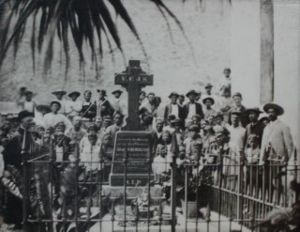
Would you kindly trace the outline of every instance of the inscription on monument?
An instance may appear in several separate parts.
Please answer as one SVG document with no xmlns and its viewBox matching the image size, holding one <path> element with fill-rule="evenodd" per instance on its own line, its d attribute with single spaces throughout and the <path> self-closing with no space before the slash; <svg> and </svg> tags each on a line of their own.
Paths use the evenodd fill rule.
<svg viewBox="0 0 300 232">
<path fill-rule="evenodd" d="M 151 134 L 147 132 L 129 131 L 121 131 L 117 133 L 114 148 L 113 157 L 112 168 L 110 176 L 110 184 L 113 186 L 124 186 L 125 177 L 124 179 L 125 173 L 127 174 L 126 182 L 127 186 L 145 186 L 148 182 L 150 176 L 150 180 L 153 179 L 152 169 L 149 170 L 149 161 L 151 157 Z"/>
</svg>

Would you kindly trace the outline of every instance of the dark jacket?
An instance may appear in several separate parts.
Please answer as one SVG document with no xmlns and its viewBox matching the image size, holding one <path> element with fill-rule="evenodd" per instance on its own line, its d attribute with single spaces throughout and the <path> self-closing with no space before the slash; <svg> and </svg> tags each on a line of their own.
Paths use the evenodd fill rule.
<svg viewBox="0 0 300 232">
<path fill-rule="evenodd" d="M 201 104 L 196 102 L 195 101 L 196 109 L 196 114 L 198 114 L 202 119 L 204 116 L 204 115 Z M 186 119 L 189 113 L 189 108 L 190 102 L 186 103 L 183 107 L 183 111 L 184 119 Z"/>
<path fill-rule="evenodd" d="M 164 115 L 164 121 L 166 122 L 168 121 L 168 117 L 170 114 L 172 108 L 172 104 L 171 103 L 165 106 Z M 179 104 L 175 104 L 178 106 L 178 113 L 179 119 L 184 119 L 184 114 L 183 109 Z"/>
<path fill-rule="evenodd" d="M 88 105 L 83 105 L 81 111 L 80 110 L 80 115 L 84 118 L 90 119 L 91 120 L 96 117 L 97 108 L 95 103 L 90 102 L 90 104 Z"/>
</svg>

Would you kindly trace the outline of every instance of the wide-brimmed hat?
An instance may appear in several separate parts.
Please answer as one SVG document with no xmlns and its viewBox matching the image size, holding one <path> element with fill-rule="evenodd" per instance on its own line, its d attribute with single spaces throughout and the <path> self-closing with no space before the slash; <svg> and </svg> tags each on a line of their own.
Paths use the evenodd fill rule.
<svg viewBox="0 0 300 232">
<path fill-rule="evenodd" d="M 68 96 L 71 97 L 72 95 L 76 95 L 78 98 L 81 94 L 81 93 L 77 91 L 73 91 L 69 93 Z"/>
<path fill-rule="evenodd" d="M 43 104 L 39 104 L 41 105 L 37 105 L 36 108 L 39 112 L 44 111 L 46 111 L 48 114 L 51 110 L 49 106 L 50 105 Z"/>
<path fill-rule="evenodd" d="M 107 90 L 103 90 L 97 89 L 97 92 L 100 93 L 101 93 L 105 96 L 107 96 L 106 91 Z"/>
<path fill-rule="evenodd" d="M 241 116 L 242 114 L 242 112 L 237 110 L 234 110 L 229 113 L 232 115 L 236 115 Z"/>
<path fill-rule="evenodd" d="M 263 110 L 267 113 L 269 109 L 274 109 L 277 113 L 277 115 L 282 115 L 284 113 L 284 109 L 279 105 L 274 103 L 268 103 L 263 106 Z"/>
<path fill-rule="evenodd" d="M 209 100 L 213 103 L 212 104 L 213 106 L 215 102 L 213 98 L 211 97 L 206 97 L 201 101 L 205 104 L 206 101 Z"/>
<path fill-rule="evenodd" d="M 65 90 L 59 89 L 52 92 L 53 95 L 59 94 L 63 94 L 64 96 L 67 92 Z"/>
<path fill-rule="evenodd" d="M 171 92 L 168 97 L 171 98 L 173 96 L 179 97 L 178 96 L 180 95 L 176 92 Z"/>
<path fill-rule="evenodd" d="M 119 93 L 120 94 L 124 93 L 123 92 L 123 91 L 119 89 L 117 89 L 111 92 L 113 94 Z"/>
<path fill-rule="evenodd" d="M 248 114 L 251 112 L 254 112 L 258 114 L 263 113 L 258 107 L 252 107 L 254 108 L 250 108 L 246 109 L 245 113 Z"/>
<path fill-rule="evenodd" d="M 58 104 L 59 106 L 59 110 L 61 107 L 61 103 L 58 101 L 54 100 L 50 102 L 50 107 L 54 104 Z"/>
<path fill-rule="evenodd" d="M 200 129 L 197 125 L 193 124 L 189 126 L 189 131 L 192 131 L 199 132 Z"/>
<path fill-rule="evenodd" d="M 213 86 L 211 83 L 207 83 L 205 86 L 205 89 L 210 88 L 214 87 Z"/>
<path fill-rule="evenodd" d="M 25 110 L 20 112 L 19 112 L 18 116 L 18 120 L 20 121 L 25 118 L 28 117 L 34 117 L 34 114 L 31 112 Z"/>
<path fill-rule="evenodd" d="M 232 97 L 233 98 L 237 96 L 241 98 L 242 98 L 242 94 L 239 92 L 237 92 L 233 94 Z"/>
<path fill-rule="evenodd" d="M 189 97 L 189 95 L 193 94 L 197 96 L 198 95 L 200 94 L 194 90 L 189 90 L 186 94 L 187 97 Z"/>
<path fill-rule="evenodd" d="M 177 125 L 182 121 L 180 119 L 176 118 L 170 121 L 171 124 L 177 124 Z"/>
</svg>

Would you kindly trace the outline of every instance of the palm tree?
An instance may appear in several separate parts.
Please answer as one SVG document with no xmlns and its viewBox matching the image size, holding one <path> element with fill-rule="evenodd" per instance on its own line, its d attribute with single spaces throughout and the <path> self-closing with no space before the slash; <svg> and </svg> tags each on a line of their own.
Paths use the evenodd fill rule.
<svg viewBox="0 0 300 232">
<path fill-rule="evenodd" d="M 34 68 L 36 50 L 40 53 L 45 43 L 46 51 L 44 61 L 44 67 L 46 71 L 50 68 L 53 55 L 53 46 L 56 36 L 62 45 L 66 60 L 66 72 L 70 64 L 69 47 L 70 39 L 73 40 L 78 52 L 80 64 L 84 61 L 83 45 L 86 44 L 90 47 L 91 55 L 93 62 L 98 59 L 96 54 L 99 54 L 101 59 L 103 55 L 102 39 L 106 39 L 111 51 L 113 42 L 122 54 L 123 50 L 119 35 L 113 18 L 113 13 L 111 9 L 114 9 L 116 15 L 120 17 L 129 28 L 143 48 L 141 40 L 130 15 L 121 0 L 4 0 L 0 1 L 0 24 L 3 27 L 0 39 L 0 67 L 3 62 L 10 47 L 13 47 L 15 58 L 18 51 L 20 43 L 24 37 L 25 26 L 32 18 L 31 47 L 33 66 Z M 147 0 L 154 4 L 164 18 L 171 17 L 184 33 L 181 23 L 168 7 L 164 4 L 163 0 Z"/>
</svg>

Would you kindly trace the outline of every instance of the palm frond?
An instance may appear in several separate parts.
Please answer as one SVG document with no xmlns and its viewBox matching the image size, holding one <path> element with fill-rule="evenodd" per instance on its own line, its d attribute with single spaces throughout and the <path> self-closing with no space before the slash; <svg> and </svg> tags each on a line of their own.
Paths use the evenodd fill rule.
<svg viewBox="0 0 300 232">
<path fill-rule="evenodd" d="M 44 70 L 49 71 L 54 54 L 54 42 L 57 37 L 60 42 L 65 56 L 65 61 L 66 75 L 70 65 L 70 42 L 73 41 L 78 52 L 80 67 L 85 60 L 83 47 L 86 43 L 90 49 L 92 61 L 98 61 L 97 56 L 100 55 L 100 61 L 103 56 L 103 50 L 102 39 L 106 38 L 109 50 L 112 54 L 114 45 L 123 55 L 123 50 L 119 34 L 112 16 L 114 10 L 116 15 L 122 19 L 140 44 L 145 56 L 147 55 L 137 30 L 130 15 L 121 0 L 4 0 L 0 1 L 0 24 L 5 25 L 0 39 L 0 67 L 5 59 L 5 58 L 10 47 L 13 47 L 14 56 L 16 57 L 21 43 L 24 37 L 27 21 L 32 20 L 32 27 L 30 44 L 32 53 L 33 70 L 35 67 L 35 56 L 37 51 L 40 55 L 45 48 L 44 63 Z M 187 39 L 183 26 L 176 16 L 165 4 L 162 0 L 146 0 L 155 4 L 170 28 L 167 17 L 171 17 Z M 5 18 L 3 15 L 3 7 L 9 5 L 10 12 Z M 16 22 L 12 23 L 12 17 L 16 17 Z"/>
</svg>

